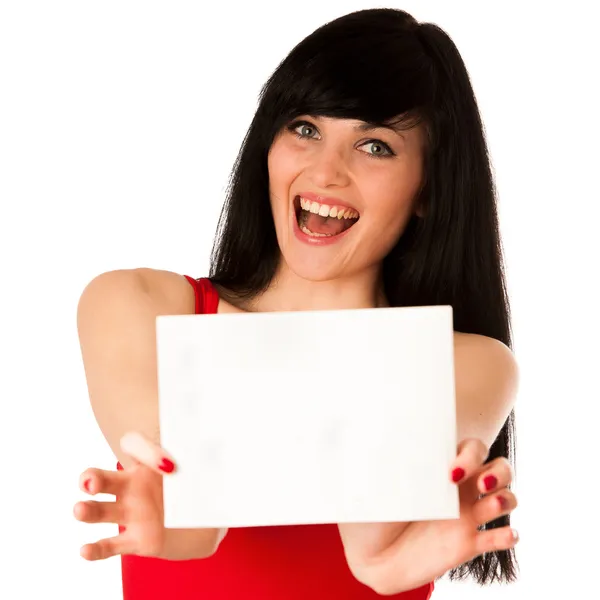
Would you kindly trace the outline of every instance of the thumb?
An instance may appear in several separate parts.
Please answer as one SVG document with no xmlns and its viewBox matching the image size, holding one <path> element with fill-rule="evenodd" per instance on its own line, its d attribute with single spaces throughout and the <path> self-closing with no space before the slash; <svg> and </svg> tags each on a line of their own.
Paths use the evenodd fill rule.
<svg viewBox="0 0 600 600">
<path fill-rule="evenodd" d="M 121 449 L 135 460 L 161 475 L 173 473 L 175 469 L 175 464 L 173 458 L 159 445 L 155 443 L 139 432 L 133 431 L 127 433 L 121 438 L 120 443 Z"/>
</svg>

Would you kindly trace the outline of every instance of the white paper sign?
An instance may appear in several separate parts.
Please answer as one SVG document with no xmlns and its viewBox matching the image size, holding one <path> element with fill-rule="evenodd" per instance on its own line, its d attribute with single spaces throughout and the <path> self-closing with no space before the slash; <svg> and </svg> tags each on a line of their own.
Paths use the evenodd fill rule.
<svg viewBox="0 0 600 600">
<path fill-rule="evenodd" d="M 458 489 L 449 480 L 449 468 L 456 455 L 456 426 L 452 306 L 432 306 L 331 311 L 158 316 L 157 324 L 159 404 L 161 443 L 177 462 L 177 472 L 164 478 L 165 526 L 171 528 L 226 527 L 353 522 L 389 522 L 459 518 Z"/>
</svg>

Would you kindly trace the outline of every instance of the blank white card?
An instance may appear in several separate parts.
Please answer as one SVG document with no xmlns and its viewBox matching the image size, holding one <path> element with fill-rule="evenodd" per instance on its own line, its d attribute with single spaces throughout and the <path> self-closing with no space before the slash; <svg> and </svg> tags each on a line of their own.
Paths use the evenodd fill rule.
<svg viewBox="0 0 600 600">
<path fill-rule="evenodd" d="M 452 306 L 430 306 L 331 311 L 157 316 L 157 352 L 161 444 L 176 459 L 177 472 L 164 478 L 165 526 L 171 528 L 228 527 L 355 522 L 389 522 L 459 518 L 458 488 L 449 481 L 449 469 L 456 454 L 456 424 Z"/>
</svg>

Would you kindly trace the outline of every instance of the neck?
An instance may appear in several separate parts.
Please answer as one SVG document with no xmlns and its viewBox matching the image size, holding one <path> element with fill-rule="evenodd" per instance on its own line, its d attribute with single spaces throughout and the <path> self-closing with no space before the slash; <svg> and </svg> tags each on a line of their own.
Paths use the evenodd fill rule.
<svg viewBox="0 0 600 600">
<path fill-rule="evenodd" d="M 321 281 L 311 281 L 300 277 L 282 263 L 268 289 L 249 303 L 246 309 L 255 312 L 299 311 L 318 310 L 335 310 L 369 308 L 388 306 L 387 300 L 384 294 L 380 268 L 376 267 L 351 275 L 331 280 Z"/>
</svg>

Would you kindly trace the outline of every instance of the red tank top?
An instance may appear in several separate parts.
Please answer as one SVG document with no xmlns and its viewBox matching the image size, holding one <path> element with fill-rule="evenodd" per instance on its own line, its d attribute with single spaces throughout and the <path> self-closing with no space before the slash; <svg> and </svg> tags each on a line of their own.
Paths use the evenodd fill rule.
<svg viewBox="0 0 600 600">
<path fill-rule="evenodd" d="M 322 525 L 281 526 L 238 528 L 230 529 L 214 555 L 208 558 L 183 561 L 174 561 L 130 555 L 121 556 L 123 592 L 123 600 L 285 600 L 374 600 L 382 597 L 355 579 L 347 565 L 337 524 Z M 193 279 L 186 275 L 195 292 L 195 314 L 216 313 L 219 299 L 217 291 L 207 278 Z M 405 600 L 429 600 L 435 585 L 431 582 L 419 588 L 389 597 Z"/>
</svg>

